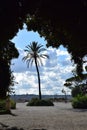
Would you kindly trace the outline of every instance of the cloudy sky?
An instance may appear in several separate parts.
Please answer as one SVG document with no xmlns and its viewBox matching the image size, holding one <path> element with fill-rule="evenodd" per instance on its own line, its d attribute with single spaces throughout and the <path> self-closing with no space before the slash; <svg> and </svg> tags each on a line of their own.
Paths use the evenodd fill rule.
<svg viewBox="0 0 87 130">
<path fill-rule="evenodd" d="M 72 64 L 70 60 L 70 56 L 67 51 L 63 46 L 59 46 L 61 47 L 58 49 L 50 48 L 52 47 L 48 48 L 47 49 L 44 53 L 45 53 L 49 55 L 50 59 L 43 60 L 43 66 L 41 66 L 39 67 L 41 79 L 41 86 L 42 94 L 62 94 L 61 90 L 64 89 L 69 93 L 69 90 L 66 90 L 66 89 L 63 84 L 67 78 L 71 77 L 71 71 L 73 68 Z M 14 62 L 14 65 L 12 65 L 12 70 L 14 71 L 15 81 L 19 83 L 17 84 L 15 84 L 14 89 L 16 94 L 38 94 L 38 87 L 37 76 L 36 69 L 34 65 L 28 69 L 26 63 L 23 62 L 22 59 L 25 55 L 24 48 L 25 50 L 25 46 L 29 44 L 33 41 L 37 42 L 44 45 L 45 48 L 46 42 L 44 39 L 45 38 L 40 38 L 39 34 L 31 31 L 32 32 L 27 32 L 27 29 L 19 30 L 18 34 L 12 40 L 15 44 L 15 45 L 18 49 L 20 54 L 19 58 L 12 61 L 13 64 Z"/>
</svg>

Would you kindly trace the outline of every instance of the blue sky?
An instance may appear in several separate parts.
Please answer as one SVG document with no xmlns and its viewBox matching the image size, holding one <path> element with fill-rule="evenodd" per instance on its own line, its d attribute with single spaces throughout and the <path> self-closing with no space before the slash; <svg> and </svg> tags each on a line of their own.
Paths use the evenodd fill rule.
<svg viewBox="0 0 87 130">
<path fill-rule="evenodd" d="M 70 56 L 67 51 L 63 46 L 59 46 L 61 47 L 58 49 L 57 49 L 50 47 L 46 49 L 48 50 L 44 52 L 49 55 L 50 59 L 49 60 L 47 59 L 43 61 L 43 63 L 44 65 L 39 68 L 41 77 L 41 86 L 42 94 L 62 94 L 62 89 L 64 89 L 68 92 L 66 93 L 70 93 L 70 91 L 69 90 L 65 88 L 63 84 L 64 84 L 65 80 L 71 76 L 71 71 L 73 68 L 70 58 Z M 30 44 L 33 41 L 37 42 L 44 45 L 45 48 L 46 42 L 44 38 L 41 38 L 37 32 L 30 31 L 29 33 L 26 29 L 25 27 L 23 30 L 19 30 L 19 31 L 15 37 L 11 40 L 15 43 L 15 45 L 18 49 L 20 54 L 19 58 L 12 61 L 13 64 L 14 62 L 14 65 L 12 65 L 12 69 L 14 72 L 15 79 L 18 84 L 15 84 L 14 89 L 16 94 L 38 94 L 38 88 L 37 75 L 36 70 L 34 65 L 28 69 L 26 63 L 23 62 L 22 59 L 23 58 L 25 54 L 24 50 L 26 45 Z"/>
</svg>

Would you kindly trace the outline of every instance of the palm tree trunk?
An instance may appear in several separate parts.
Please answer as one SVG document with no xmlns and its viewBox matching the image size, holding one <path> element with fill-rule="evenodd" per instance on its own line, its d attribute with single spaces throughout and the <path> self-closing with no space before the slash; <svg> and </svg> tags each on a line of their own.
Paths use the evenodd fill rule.
<svg viewBox="0 0 87 130">
<path fill-rule="evenodd" d="M 35 57 L 35 62 L 37 73 L 38 79 L 39 91 L 39 99 L 41 100 L 42 99 L 41 92 L 41 87 L 40 80 L 40 76 L 38 67 L 37 62 Z"/>
</svg>

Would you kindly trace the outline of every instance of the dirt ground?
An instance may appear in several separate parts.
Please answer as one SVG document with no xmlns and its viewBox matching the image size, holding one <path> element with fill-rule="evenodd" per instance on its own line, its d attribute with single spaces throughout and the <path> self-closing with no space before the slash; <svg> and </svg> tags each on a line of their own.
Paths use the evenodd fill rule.
<svg viewBox="0 0 87 130">
<path fill-rule="evenodd" d="M 87 110 L 83 110 L 73 109 L 71 105 L 71 103 L 55 103 L 55 105 L 51 107 L 32 107 L 26 106 L 26 103 L 17 103 L 17 108 L 16 110 L 12 110 L 12 115 L 6 114 L 8 115 L 0 115 L 0 130 L 87 130 Z"/>
</svg>

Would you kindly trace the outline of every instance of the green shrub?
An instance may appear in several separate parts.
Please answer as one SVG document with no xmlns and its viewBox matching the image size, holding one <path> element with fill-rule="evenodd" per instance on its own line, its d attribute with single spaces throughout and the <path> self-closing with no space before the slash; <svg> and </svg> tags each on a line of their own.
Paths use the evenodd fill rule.
<svg viewBox="0 0 87 130">
<path fill-rule="evenodd" d="M 6 100 L 0 100 L 0 114 L 7 114 L 11 113 L 9 109 L 8 111 L 6 108 Z"/>
<path fill-rule="evenodd" d="M 71 93 L 73 98 L 74 97 L 77 97 L 77 95 L 82 94 L 81 87 L 80 86 L 76 86 L 72 89 Z"/>
<path fill-rule="evenodd" d="M 4 100 L 0 100 L 0 114 L 8 114 L 12 112 L 6 108 L 6 105 L 7 101 L 6 100 L 8 99 L 2 99 Z M 14 100 L 10 99 L 11 107 L 11 109 L 16 109 L 16 102 Z"/>
<path fill-rule="evenodd" d="M 37 98 L 32 98 L 31 101 L 28 102 L 27 106 L 54 106 L 53 102 L 50 100 L 42 100 L 44 99 L 41 100 Z"/>
<path fill-rule="evenodd" d="M 0 100 L 0 110 L 4 109 L 3 110 L 6 108 L 6 101 L 4 100 Z"/>
<path fill-rule="evenodd" d="M 10 99 L 11 103 L 11 109 L 16 109 L 16 102 L 14 100 Z"/>
<path fill-rule="evenodd" d="M 73 98 L 72 100 L 72 104 L 73 108 L 76 108 L 87 109 L 87 95 L 78 95 L 78 96 Z"/>
</svg>

